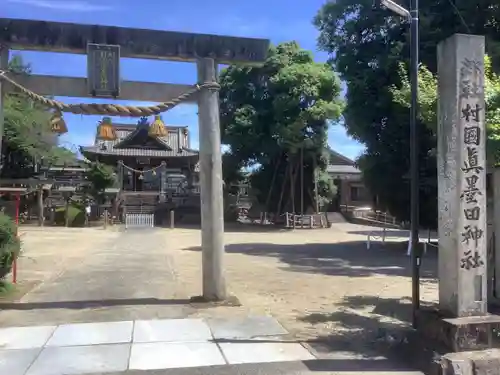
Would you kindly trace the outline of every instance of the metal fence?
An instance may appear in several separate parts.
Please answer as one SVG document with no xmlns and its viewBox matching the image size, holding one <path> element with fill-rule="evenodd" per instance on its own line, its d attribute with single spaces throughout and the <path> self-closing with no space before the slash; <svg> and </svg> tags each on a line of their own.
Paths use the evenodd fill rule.
<svg viewBox="0 0 500 375">
<path fill-rule="evenodd" d="M 125 228 L 150 228 L 154 227 L 154 223 L 155 215 L 153 214 L 127 214 L 129 213 L 125 214 Z"/>
</svg>

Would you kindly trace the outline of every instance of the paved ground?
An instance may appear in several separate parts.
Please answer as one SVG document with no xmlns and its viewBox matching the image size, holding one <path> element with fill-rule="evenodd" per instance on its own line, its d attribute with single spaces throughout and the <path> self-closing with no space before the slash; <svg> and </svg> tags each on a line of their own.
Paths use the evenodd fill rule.
<svg viewBox="0 0 500 375">
<path fill-rule="evenodd" d="M 200 319 L 145 320 L 113 322 L 70 324 L 55 326 L 36 326 L 0 329 L 0 373 L 12 375 L 46 375 L 77 374 L 134 370 L 155 370 L 160 369 L 211 366 L 233 364 L 312 360 L 316 359 L 300 343 L 276 341 L 273 337 L 288 334 L 272 317 L 262 317 L 231 321 L 213 319 L 205 321 Z M 256 336 L 260 327 L 262 336 Z"/>
<path fill-rule="evenodd" d="M 19 281 L 30 277 L 36 279 L 39 274 L 36 270 L 41 269 L 44 281 L 23 297 L 23 306 L 11 306 L 16 311 L 0 312 L 0 323 L 4 326 L 20 326 L 38 324 L 55 324 L 73 322 L 85 322 L 164 318 L 178 318 L 187 316 L 190 308 L 185 305 L 186 299 L 178 298 L 179 286 L 174 270 L 171 256 L 166 249 L 165 237 L 161 231 L 132 231 L 122 232 L 91 229 L 84 231 L 64 231 L 56 232 L 50 229 L 53 233 L 48 234 L 30 231 L 24 236 L 26 255 L 19 263 Z M 43 264 L 39 259 L 47 259 Z"/>
<path fill-rule="evenodd" d="M 384 249 L 376 243 L 366 250 L 366 235 L 376 229 L 337 222 L 331 229 L 285 231 L 227 228 L 226 234 L 227 252 L 226 261 L 227 279 L 230 290 L 242 303 L 242 307 L 223 307 L 201 308 L 187 304 L 187 299 L 201 292 L 200 230 L 186 229 L 129 232 L 95 229 L 28 229 L 23 236 L 25 255 L 19 263 L 19 279 L 26 290 L 34 287 L 22 300 L 22 305 L 0 304 L 0 326 L 56 325 L 66 323 L 124 321 L 179 318 L 224 319 L 242 319 L 251 316 L 273 316 L 290 332 L 292 337 L 304 344 L 321 362 L 297 365 L 293 371 L 307 373 L 308 367 L 317 366 L 314 371 L 343 374 L 379 370 L 384 373 L 402 370 L 393 363 L 377 356 L 372 344 L 380 340 L 397 340 L 397 332 L 408 325 L 411 289 L 409 259 L 404 248 L 389 247 Z M 429 254 L 424 263 L 422 289 L 422 298 L 429 303 L 437 299 L 437 285 L 435 281 L 435 254 Z M 389 236 L 387 241 L 398 241 L 402 239 Z M 276 367 L 270 366 L 268 371 L 275 371 Z M 235 372 L 247 370 L 235 368 Z"/>
</svg>

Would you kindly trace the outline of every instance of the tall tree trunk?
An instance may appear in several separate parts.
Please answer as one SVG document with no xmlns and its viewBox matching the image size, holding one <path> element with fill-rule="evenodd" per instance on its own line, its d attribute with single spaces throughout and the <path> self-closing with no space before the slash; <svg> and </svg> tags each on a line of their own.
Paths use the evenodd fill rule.
<svg viewBox="0 0 500 375">
<path fill-rule="evenodd" d="M 311 204 L 311 206 L 314 201 L 313 192 L 311 189 L 307 189 L 307 193 L 310 199 Z M 318 213 L 317 211 L 316 213 Z"/>
<path fill-rule="evenodd" d="M 301 215 L 304 215 L 304 148 L 302 144 L 301 148 L 300 161 L 300 182 L 301 194 L 300 198 L 301 211 Z"/>
<path fill-rule="evenodd" d="M 275 165 L 275 168 L 273 174 L 271 183 L 264 207 L 266 212 L 268 211 L 269 205 L 274 187 L 275 182 L 278 170 L 281 163 L 282 155 L 282 153 L 280 153 L 280 154 L 277 161 Z"/>
<path fill-rule="evenodd" d="M 317 159 L 315 154 L 313 157 L 313 161 L 314 165 L 313 166 L 314 186 L 315 197 L 314 199 L 315 205 L 315 209 L 316 213 L 319 213 L 319 199 L 318 182 L 317 163 Z"/>
<path fill-rule="evenodd" d="M 289 171 L 290 175 L 290 193 L 289 202 L 291 202 L 291 210 L 294 215 L 295 213 L 295 188 L 296 178 L 295 180 L 296 172 L 296 168 L 294 168 L 294 165 L 292 160 L 290 163 L 290 167 Z"/>
<path fill-rule="evenodd" d="M 275 219 L 276 220 L 279 216 L 281 213 L 281 207 L 283 199 L 285 189 L 286 185 L 287 178 L 290 165 L 288 162 L 286 167 L 283 180 L 281 189 L 280 196 L 276 210 Z"/>
<path fill-rule="evenodd" d="M 290 175 L 290 194 L 289 201 L 291 204 L 291 209 L 294 214 L 296 214 L 296 197 L 297 179 L 299 175 L 300 160 L 298 158 L 295 162 L 291 162 Z"/>
</svg>

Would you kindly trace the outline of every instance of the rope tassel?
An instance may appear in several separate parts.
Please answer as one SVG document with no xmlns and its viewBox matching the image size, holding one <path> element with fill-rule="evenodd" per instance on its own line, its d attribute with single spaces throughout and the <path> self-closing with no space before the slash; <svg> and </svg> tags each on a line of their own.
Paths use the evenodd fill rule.
<svg viewBox="0 0 500 375">
<path fill-rule="evenodd" d="M 63 118 L 61 111 L 55 110 L 52 115 L 50 121 L 50 125 L 51 131 L 60 135 L 64 134 L 68 132 L 68 129 L 64 119 Z"/>
<path fill-rule="evenodd" d="M 99 104 L 95 103 L 67 104 L 39 95 L 19 84 L 9 77 L 6 71 L 0 70 L 0 81 L 7 82 L 31 99 L 43 105 L 57 110 L 61 112 L 66 112 L 76 114 L 101 115 L 131 117 L 139 117 L 157 115 L 170 109 L 187 100 L 202 89 L 219 90 L 221 86 L 216 82 L 206 82 L 198 85 L 194 85 L 192 89 L 172 100 L 151 106 L 127 106 L 115 104 Z"/>
<path fill-rule="evenodd" d="M 165 129 L 165 125 L 162 120 L 160 115 L 155 115 L 155 119 L 151 125 L 150 125 L 148 133 L 152 136 L 157 137 L 163 137 L 167 136 L 167 130 Z"/>
<path fill-rule="evenodd" d="M 116 140 L 117 138 L 116 132 L 112 124 L 111 119 L 110 117 L 104 117 L 100 122 L 98 128 L 97 134 L 97 138 L 101 140 L 110 141 Z"/>
</svg>

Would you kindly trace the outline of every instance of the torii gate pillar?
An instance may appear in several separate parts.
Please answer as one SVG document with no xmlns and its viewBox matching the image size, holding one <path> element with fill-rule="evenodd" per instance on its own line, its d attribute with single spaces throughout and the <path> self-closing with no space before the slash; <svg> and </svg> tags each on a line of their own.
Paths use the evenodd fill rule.
<svg viewBox="0 0 500 375">
<path fill-rule="evenodd" d="M 210 301 L 218 301 L 227 299 L 227 293 L 223 267 L 224 243 L 224 205 L 223 201 L 221 140 L 219 110 L 219 95 L 217 89 L 205 89 L 200 92 L 198 100 L 199 124 L 200 164 L 201 204 L 202 246 L 203 299 Z M 217 65 L 212 58 L 197 59 L 198 83 L 216 82 L 217 72 Z"/>
</svg>

